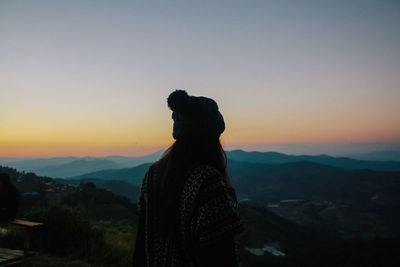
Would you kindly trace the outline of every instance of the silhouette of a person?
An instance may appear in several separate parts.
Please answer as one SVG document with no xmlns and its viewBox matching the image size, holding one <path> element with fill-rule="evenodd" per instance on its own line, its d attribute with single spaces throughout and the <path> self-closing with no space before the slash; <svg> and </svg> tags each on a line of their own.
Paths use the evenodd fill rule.
<svg viewBox="0 0 400 267">
<path fill-rule="evenodd" d="M 174 144 L 167 150 L 161 159 L 150 167 L 143 180 L 139 205 L 139 223 L 132 266 L 162 267 L 173 266 L 177 267 L 204 266 L 238 266 L 235 248 L 234 236 L 243 230 L 243 225 L 238 213 L 238 205 L 234 189 L 230 184 L 226 169 L 226 155 L 220 143 L 219 138 L 225 128 L 224 120 L 216 102 L 210 98 L 190 96 L 184 90 L 175 90 L 168 98 L 168 105 L 172 111 Z"/>
<path fill-rule="evenodd" d="M 20 194 L 16 187 L 11 183 L 9 175 L 6 173 L 0 173 L 0 222 L 7 222 L 12 220 L 16 218 L 20 202 Z"/>
</svg>

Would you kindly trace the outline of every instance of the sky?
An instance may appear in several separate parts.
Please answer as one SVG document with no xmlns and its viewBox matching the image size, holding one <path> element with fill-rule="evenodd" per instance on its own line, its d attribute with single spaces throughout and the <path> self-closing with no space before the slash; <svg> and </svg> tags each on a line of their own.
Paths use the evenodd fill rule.
<svg viewBox="0 0 400 267">
<path fill-rule="evenodd" d="M 230 0 L 196 1 L 85 1 L 0 0 L 0 157 L 19 157 L 140 155 L 153 152 L 168 146 L 173 142 L 171 113 L 166 104 L 167 97 L 175 89 L 185 89 L 191 95 L 211 97 L 216 100 L 228 126 L 221 137 L 224 147 L 263 150 L 307 146 L 309 154 L 344 151 L 357 153 L 363 150 L 400 149 L 400 2 L 383 0 L 307 1 Z M 366 144 L 363 149 L 351 150 L 359 144 Z"/>
</svg>

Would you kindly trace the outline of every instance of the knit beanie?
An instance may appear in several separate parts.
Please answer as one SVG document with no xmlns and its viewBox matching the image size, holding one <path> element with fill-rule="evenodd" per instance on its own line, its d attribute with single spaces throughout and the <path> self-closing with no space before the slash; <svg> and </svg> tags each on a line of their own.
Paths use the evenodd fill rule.
<svg viewBox="0 0 400 267">
<path fill-rule="evenodd" d="M 169 108 L 173 111 L 172 118 L 174 122 L 173 129 L 173 138 L 175 139 L 196 138 L 201 137 L 205 138 L 210 137 L 219 137 L 225 129 L 225 123 L 222 114 L 219 112 L 217 103 L 212 99 L 202 96 L 197 97 L 195 96 L 189 96 L 185 90 L 176 90 L 170 94 L 167 101 Z"/>
</svg>

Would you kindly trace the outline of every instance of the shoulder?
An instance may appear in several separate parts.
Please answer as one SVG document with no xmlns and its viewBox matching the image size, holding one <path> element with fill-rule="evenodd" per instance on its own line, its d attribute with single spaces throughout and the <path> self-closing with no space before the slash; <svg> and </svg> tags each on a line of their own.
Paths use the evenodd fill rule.
<svg viewBox="0 0 400 267">
<path fill-rule="evenodd" d="M 142 197 L 146 198 L 147 196 L 149 185 L 151 178 L 157 171 L 159 164 L 159 162 L 156 162 L 151 165 L 150 165 L 143 178 L 141 186 L 141 197 L 144 198 Z"/>
<path fill-rule="evenodd" d="M 149 178 L 154 176 L 158 174 L 160 170 L 160 162 L 158 161 L 150 165 L 144 176 L 142 184 L 143 185 L 148 183 Z"/>
<path fill-rule="evenodd" d="M 159 161 L 157 161 L 155 162 L 149 166 L 147 173 L 150 174 L 152 174 L 156 172 L 160 169 L 161 162 Z"/>
</svg>

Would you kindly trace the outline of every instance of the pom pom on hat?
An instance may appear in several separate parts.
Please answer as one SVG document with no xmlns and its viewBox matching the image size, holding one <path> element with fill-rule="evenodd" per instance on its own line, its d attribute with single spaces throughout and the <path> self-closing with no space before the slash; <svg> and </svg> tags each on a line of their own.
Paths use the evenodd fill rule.
<svg viewBox="0 0 400 267">
<path fill-rule="evenodd" d="M 169 108 L 173 111 L 182 112 L 183 112 L 187 109 L 189 98 L 189 96 L 185 90 L 175 90 L 174 92 L 170 94 L 167 100 Z"/>
</svg>

